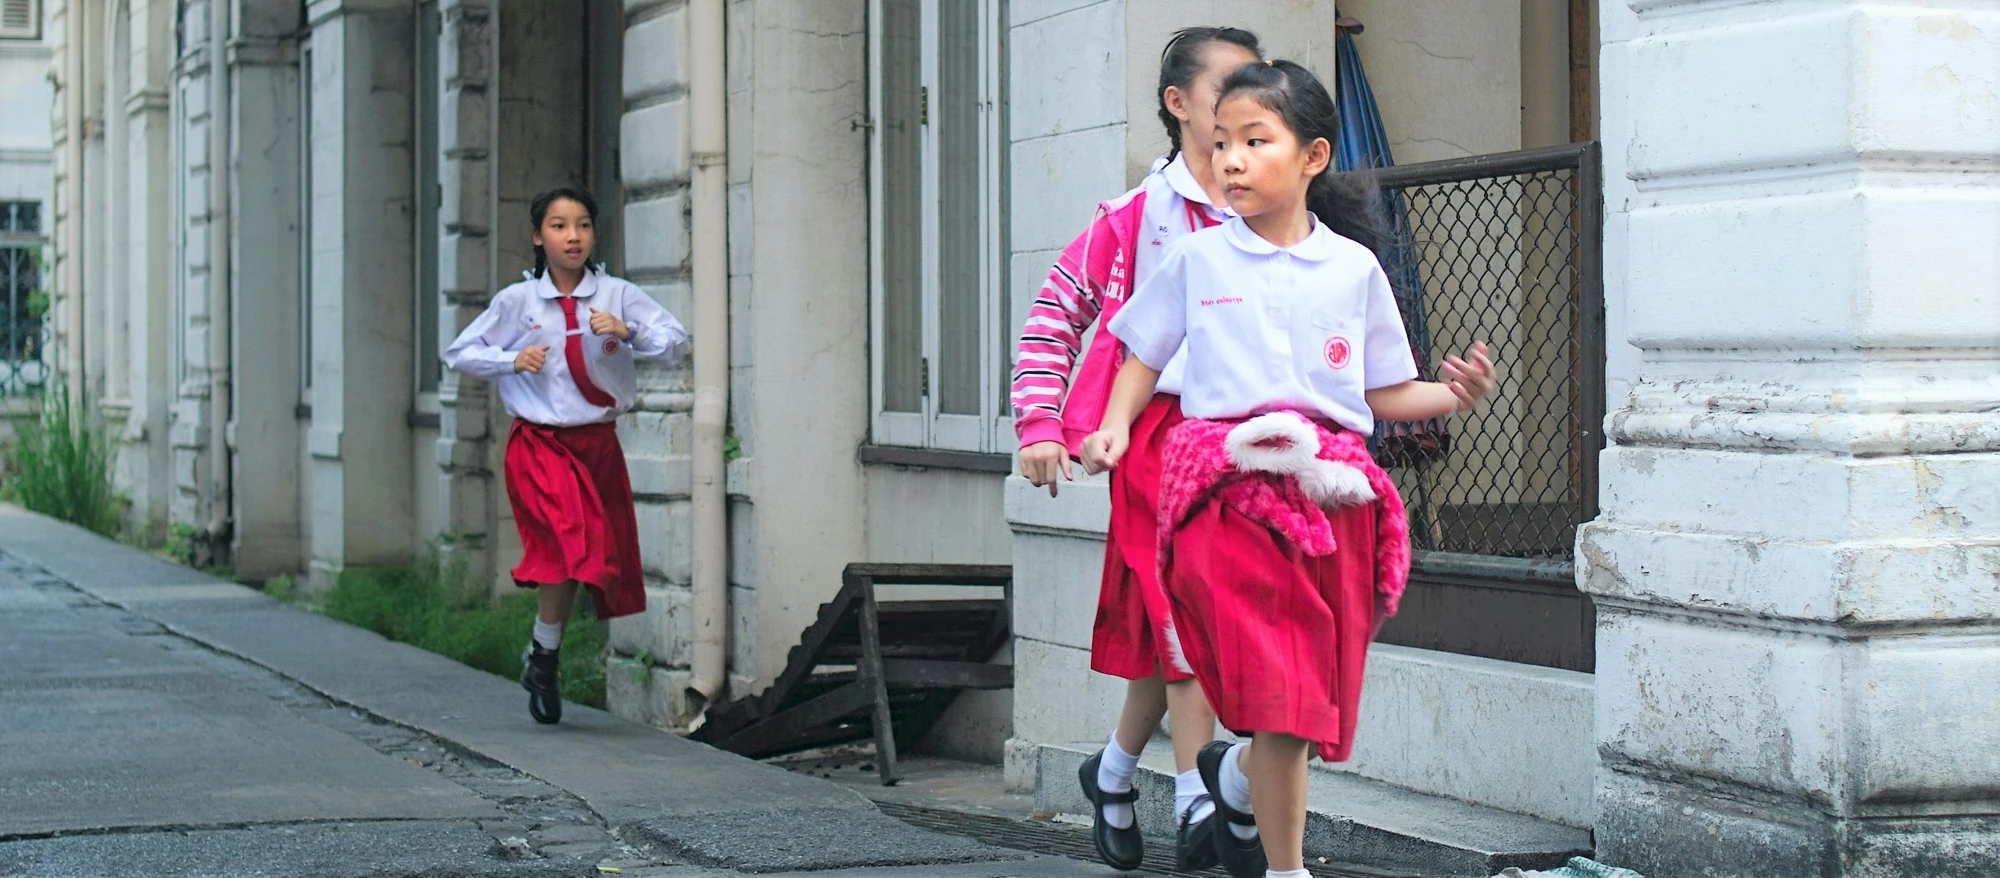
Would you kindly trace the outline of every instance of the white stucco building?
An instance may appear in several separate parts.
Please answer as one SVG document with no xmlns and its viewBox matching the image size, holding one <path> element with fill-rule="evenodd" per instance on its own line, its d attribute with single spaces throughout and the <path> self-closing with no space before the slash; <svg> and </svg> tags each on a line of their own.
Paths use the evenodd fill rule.
<svg viewBox="0 0 2000 878">
<path fill-rule="evenodd" d="M 694 363 L 642 372 L 641 405 L 620 423 L 639 504 L 650 610 L 612 626 L 617 659 L 650 656 L 650 674 L 612 673 L 614 710 L 664 726 L 686 726 L 707 695 L 744 695 L 770 681 L 850 561 L 1013 564 L 1015 690 L 964 695 L 927 746 L 1008 765 L 1009 779 L 1066 808 L 1066 765 L 1110 729 L 1122 687 L 1085 670 L 1106 510 L 1102 484 L 1084 480 L 1053 500 L 1013 477 L 1005 392 L 1012 336 L 1056 251 L 1166 146 L 1152 109 L 1159 48 L 1177 26 L 1233 23 L 1331 79 L 1337 17 L 1349 15 L 1400 165 L 1432 355 L 1482 336 L 1499 342 L 1509 380 L 1486 411 L 1396 471 L 1421 508 L 1419 567 L 1405 608 L 1373 655 L 1356 758 L 1318 779 L 1521 818 L 1652 876 L 1982 874 L 1999 871 L 2000 733 L 1994 351 L 2000 348 L 2000 13 L 1980 1 L 1381 0 L 1158 0 L 42 0 L 53 55 L 21 87 L 54 85 L 52 127 L 0 125 L 0 185 L 36 135 L 55 149 L 41 225 L 54 238 L 51 358 L 63 380 L 116 426 L 133 527 L 157 538 L 175 521 L 247 579 L 408 562 L 434 538 L 501 589 L 517 548 L 498 467 L 506 419 L 490 387 L 438 369 L 436 350 L 530 262 L 526 206 L 534 191 L 569 182 L 597 192 L 609 269 L 646 287 L 695 331 Z M 0 66 L 32 50 L 0 38 Z"/>
<path fill-rule="evenodd" d="M 51 136 L 47 120 L 52 98 L 49 64 L 52 56 L 44 10 L 38 0 L 6 0 L 0 3 L 0 411 L 11 415 L 33 411 L 33 397 L 47 380 L 49 370 L 43 356 L 44 322 L 31 295 L 44 286 L 39 263 L 49 224 L 51 192 Z"/>
</svg>

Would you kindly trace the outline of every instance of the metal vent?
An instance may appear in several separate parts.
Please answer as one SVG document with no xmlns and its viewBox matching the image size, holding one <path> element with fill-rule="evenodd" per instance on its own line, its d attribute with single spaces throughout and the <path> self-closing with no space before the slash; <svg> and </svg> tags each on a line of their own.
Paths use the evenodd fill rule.
<svg viewBox="0 0 2000 878">
<path fill-rule="evenodd" d="M 40 19 L 39 0 L 0 0 L 0 38 L 34 40 L 40 37 Z"/>
</svg>

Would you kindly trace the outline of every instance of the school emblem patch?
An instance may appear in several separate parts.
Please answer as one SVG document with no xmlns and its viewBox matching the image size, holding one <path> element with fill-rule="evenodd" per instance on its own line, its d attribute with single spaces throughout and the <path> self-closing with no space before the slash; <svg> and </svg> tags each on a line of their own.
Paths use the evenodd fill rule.
<svg viewBox="0 0 2000 878">
<path fill-rule="evenodd" d="M 618 348 L 618 340 L 611 338 L 607 338 L 604 343 L 603 348 L 604 353 L 608 355 L 616 352 Z"/>
<path fill-rule="evenodd" d="M 1345 338 L 1336 336 L 1327 341 L 1324 348 L 1324 357 L 1329 367 L 1336 370 L 1345 368 L 1351 358 L 1351 345 Z"/>
</svg>

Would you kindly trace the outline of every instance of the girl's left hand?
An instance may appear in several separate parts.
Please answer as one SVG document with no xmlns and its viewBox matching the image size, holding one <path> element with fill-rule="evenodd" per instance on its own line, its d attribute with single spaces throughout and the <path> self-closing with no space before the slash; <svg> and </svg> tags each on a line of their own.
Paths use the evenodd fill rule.
<svg viewBox="0 0 2000 878">
<path fill-rule="evenodd" d="M 614 336 L 622 340 L 628 340 L 631 334 L 630 328 L 626 322 L 610 314 L 591 308 L 590 313 L 590 329 L 593 334 Z"/>
<path fill-rule="evenodd" d="M 1476 408 L 1478 402 L 1493 391 L 1497 385 L 1496 371 L 1485 342 L 1476 342 L 1468 357 L 1447 356 L 1441 366 L 1446 383 L 1458 400 L 1457 411 L 1469 411 Z"/>
</svg>

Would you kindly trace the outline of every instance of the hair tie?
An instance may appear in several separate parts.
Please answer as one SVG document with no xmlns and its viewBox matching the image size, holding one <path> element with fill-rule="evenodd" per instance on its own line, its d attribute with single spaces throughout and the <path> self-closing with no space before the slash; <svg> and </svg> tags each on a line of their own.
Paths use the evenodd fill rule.
<svg viewBox="0 0 2000 878">
<path fill-rule="evenodd" d="M 1265 63 L 1267 67 L 1274 67 L 1274 61 L 1271 59 L 1265 59 Z"/>
</svg>

